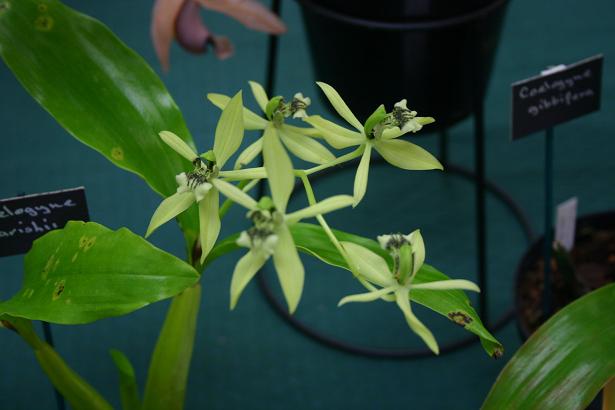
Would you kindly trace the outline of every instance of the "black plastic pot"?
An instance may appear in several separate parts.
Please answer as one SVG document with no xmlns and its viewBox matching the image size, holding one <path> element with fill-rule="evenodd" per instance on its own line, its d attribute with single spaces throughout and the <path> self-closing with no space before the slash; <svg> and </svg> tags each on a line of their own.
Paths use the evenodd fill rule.
<svg viewBox="0 0 615 410">
<path fill-rule="evenodd" d="M 520 335 L 523 341 L 527 340 L 531 334 L 530 329 L 523 319 L 521 309 L 521 291 L 520 293 L 521 284 L 525 282 L 528 274 L 537 261 L 543 258 L 544 244 L 544 237 L 540 237 L 530 246 L 528 250 L 523 256 L 517 268 L 516 275 L 515 302 L 515 307 L 518 327 Z M 615 230 L 615 212 L 611 211 L 610 212 L 596 213 L 581 217 L 577 221 L 576 236 L 579 237 L 579 233 L 588 227 Z"/>
<path fill-rule="evenodd" d="M 483 99 L 486 91 L 508 0 L 387 0 L 380 3 L 343 0 L 299 0 L 311 50 L 317 80 L 329 83 L 339 91 L 360 120 L 364 120 L 383 102 L 389 110 L 395 102 L 407 97 L 409 106 L 423 115 L 435 116 L 438 126 L 452 125 L 472 113 L 475 102 Z"/>
</svg>

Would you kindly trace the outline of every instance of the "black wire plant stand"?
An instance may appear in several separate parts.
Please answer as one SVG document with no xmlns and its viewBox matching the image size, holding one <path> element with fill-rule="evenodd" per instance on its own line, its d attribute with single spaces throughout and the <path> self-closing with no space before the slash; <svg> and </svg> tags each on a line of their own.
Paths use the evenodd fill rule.
<svg viewBox="0 0 615 410">
<path fill-rule="evenodd" d="M 444 166 L 446 174 L 459 177 L 475 183 L 475 215 L 477 282 L 482 291 L 478 298 L 478 314 L 490 331 L 497 331 L 509 323 L 515 316 L 515 309 L 511 307 L 495 320 L 490 321 L 488 305 L 488 295 L 486 211 L 486 199 L 488 191 L 508 209 L 521 228 L 529 244 L 534 240 L 535 235 L 526 214 L 508 193 L 494 182 L 486 179 L 485 170 L 485 125 L 483 96 L 473 98 L 473 109 L 471 114 L 473 118 L 474 150 L 474 166 L 473 170 L 448 162 L 448 133 L 446 128 L 438 132 L 438 157 Z M 291 326 L 303 334 L 324 345 L 351 354 L 377 358 L 414 359 L 434 356 L 428 348 L 396 349 L 361 346 L 330 336 L 313 328 L 290 314 L 285 304 L 275 294 L 269 284 L 263 268 L 257 276 L 260 289 L 273 310 Z M 268 41 L 265 88 L 269 96 L 274 94 L 279 41 L 277 36 L 270 35 Z M 471 345 L 480 340 L 478 336 L 471 334 L 464 337 L 441 345 L 440 353 L 445 354 Z M 314 177 L 314 181 L 331 175 L 345 168 L 343 166 L 325 170 Z M 448 19 L 437 24 L 456 24 L 470 17 L 466 15 L 456 19 Z M 280 15 L 280 0 L 272 0 L 271 9 L 275 14 Z M 387 164 L 381 157 L 372 161 L 373 167 Z M 265 195 L 265 183 L 261 181 L 258 187 L 260 196 Z M 359 160 L 349 162 L 346 166 L 355 166 Z M 420 30 L 427 23 L 420 23 Z M 295 191 L 299 188 L 300 184 L 296 184 Z M 477 78 L 482 73 L 476 73 Z"/>
</svg>

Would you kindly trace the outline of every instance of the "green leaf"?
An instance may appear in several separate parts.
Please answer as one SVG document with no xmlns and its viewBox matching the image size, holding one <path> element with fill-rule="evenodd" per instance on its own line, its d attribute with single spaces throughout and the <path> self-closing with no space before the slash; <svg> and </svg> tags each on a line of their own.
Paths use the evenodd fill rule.
<svg viewBox="0 0 615 410">
<path fill-rule="evenodd" d="M 599 391 L 615 373 L 615 322 L 612 315 L 615 298 L 615 284 L 610 284 L 582 297 L 559 311 L 537 330 L 517 352 L 501 372 L 482 406 L 483 410 L 510 408 L 513 402 L 515 408 L 548 410 L 553 409 L 581 409 L 586 408 Z"/>
<path fill-rule="evenodd" d="M 198 274 L 191 266 L 177 258 L 155 247 L 141 237 L 124 228 L 114 231 L 96 223 L 89 223 L 70 221 L 64 229 L 52 231 L 35 241 L 31 250 L 25 257 L 25 275 L 22 290 L 10 299 L 0 303 L 0 314 L 5 313 L 13 316 L 64 324 L 75 324 L 88 323 L 99 319 L 126 314 L 152 303 L 175 295 L 198 280 Z"/>
<path fill-rule="evenodd" d="M 222 168 L 226 162 L 235 152 L 240 146 L 243 139 L 244 131 L 242 110 L 243 110 L 242 94 L 240 90 L 230 101 L 228 105 L 223 110 L 217 125 L 215 133 L 214 147 L 213 149 L 216 159 L 218 167 Z"/>
<path fill-rule="evenodd" d="M 183 409 L 189 370 L 194 342 L 198 312 L 200 303 L 201 289 L 199 283 L 175 297 L 170 307 L 151 359 L 143 402 L 143 409 L 152 410 L 179 410 Z"/>
<path fill-rule="evenodd" d="M 152 189 L 166 198 L 176 191 L 174 175 L 190 169 L 190 164 L 168 147 L 158 136 L 159 131 L 167 130 L 179 135 L 193 148 L 193 142 L 180 111 L 160 79 L 141 57 L 119 40 L 107 27 L 96 20 L 74 11 L 56 0 L 21 0 L 11 1 L 0 17 L 0 55 L 23 86 L 43 108 L 49 112 L 69 133 L 85 144 L 98 151 L 119 167 L 132 172 L 145 179 Z M 195 208 L 179 217 L 189 248 L 196 238 L 198 227 L 197 213 Z"/>
<path fill-rule="evenodd" d="M 110 353 L 118 371 L 120 382 L 120 393 L 123 410 L 141 410 L 141 402 L 139 398 L 138 386 L 137 383 L 134 369 L 128 358 L 120 351 L 112 349 Z"/>
<path fill-rule="evenodd" d="M 381 104 L 368 118 L 365 123 L 364 127 L 364 131 L 366 136 L 371 136 L 373 128 L 378 124 L 385 118 L 387 114 L 383 104 Z"/>
</svg>

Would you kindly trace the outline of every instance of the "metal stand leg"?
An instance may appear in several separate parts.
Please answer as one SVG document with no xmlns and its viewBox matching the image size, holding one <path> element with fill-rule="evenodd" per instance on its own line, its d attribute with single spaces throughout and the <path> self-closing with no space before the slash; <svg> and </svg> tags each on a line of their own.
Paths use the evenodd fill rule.
<svg viewBox="0 0 615 410">
<path fill-rule="evenodd" d="M 488 302 L 487 295 L 488 293 L 486 257 L 486 202 L 485 179 L 484 131 L 484 121 L 483 102 L 481 101 L 476 103 L 474 115 L 474 130 L 475 160 L 476 185 L 475 190 L 477 257 L 477 281 L 481 291 L 479 295 L 479 314 L 484 323 L 489 323 L 488 310 Z"/>
<path fill-rule="evenodd" d="M 446 128 L 439 132 L 438 137 L 438 145 L 439 159 L 441 163 L 444 167 L 446 169 L 448 162 L 448 129 Z"/>
</svg>

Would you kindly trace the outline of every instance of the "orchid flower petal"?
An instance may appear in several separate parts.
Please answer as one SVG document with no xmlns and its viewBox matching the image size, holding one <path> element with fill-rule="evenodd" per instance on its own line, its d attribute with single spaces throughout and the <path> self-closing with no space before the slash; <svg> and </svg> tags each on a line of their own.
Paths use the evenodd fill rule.
<svg viewBox="0 0 615 410">
<path fill-rule="evenodd" d="M 202 252 L 200 261 L 202 264 L 214 245 L 219 235 L 221 222 L 220 223 L 219 210 L 219 195 L 218 190 L 214 188 L 209 191 L 199 203 L 199 214 L 200 230 L 199 235 L 201 243 Z"/>
<path fill-rule="evenodd" d="M 269 257 L 263 252 L 258 252 L 250 251 L 239 260 L 235 267 L 231 281 L 230 292 L 230 309 L 234 309 L 241 294 L 247 285 L 254 276 L 262 267 Z"/>
<path fill-rule="evenodd" d="M 235 180 L 258 179 L 263 179 L 267 177 L 267 173 L 264 167 L 257 167 L 255 168 L 250 168 L 234 170 L 224 171 L 219 171 L 219 177 L 228 180 Z"/>
<path fill-rule="evenodd" d="M 474 283 L 468 280 L 460 279 L 453 279 L 449 280 L 445 280 L 429 282 L 418 284 L 412 284 L 410 289 L 437 290 L 465 290 L 469 291 L 480 292 L 480 288 Z"/>
<path fill-rule="evenodd" d="M 335 160 L 335 156 L 324 146 L 317 141 L 305 135 L 295 132 L 283 125 L 279 130 L 279 135 L 287 149 L 299 158 L 305 161 L 317 164 L 325 164 L 334 160 Z"/>
<path fill-rule="evenodd" d="M 212 183 L 221 193 L 234 202 L 250 210 L 253 210 L 257 208 L 257 202 L 251 197 L 243 191 L 235 186 L 225 181 L 216 178 L 212 180 Z"/>
<path fill-rule="evenodd" d="M 354 197 L 347 195 L 335 195 L 298 211 L 286 215 L 286 220 L 290 225 L 300 220 L 313 217 L 331 212 L 345 207 L 350 206 L 354 203 Z"/>
<path fill-rule="evenodd" d="M 266 93 L 262 85 L 254 81 L 249 81 L 249 84 L 254 97 L 257 103 L 263 112 L 265 112 L 267 103 L 269 102 L 269 98 Z"/>
<path fill-rule="evenodd" d="M 395 291 L 396 301 L 398 306 L 404 315 L 409 326 L 427 345 L 435 354 L 439 354 L 439 347 L 432 333 L 412 312 L 409 299 L 409 292 L 407 288 L 400 287 Z"/>
<path fill-rule="evenodd" d="M 426 250 L 423 238 L 421 234 L 419 228 L 410 234 L 407 239 L 410 243 L 412 247 L 413 257 L 413 270 L 412 275 L 414 276 L 423 265 L 425 260 L 426 254 Z"/>
<path fill-rule="evenodd" d="M 360 294 L 350 295 L 343 298 L 338 302 L 338 307 L 340 307 L 347 303 L 358 302 L 371 302 L 380 299 L 394 291 L 396 289 L 395 285 L 390 287 L 384 288 L 378 290 Z"/>
<path fill-rule="evenodd" d="M 419 146 L 403 140 L 395 139 L 387 140 L 374 140 L 374 147 L 387 162 L 397 167 L 408 170 L 420 170 L 443 169 L 442 165 L 434 156 L 424 149 Z"/>
<path fill-rule="evenodd" d="M 174 36 L 175 21 L 185 0 L 156 0 L 153 7 L 150 31 L 157 57 L 165 73 L 169 70 L 169 52 Z"/>
<path fill-rule="evenodd" d="M 174 194 L 162 201 L 154 213 L 150 221 L 145 237 L 148 237 L 154 230 L 183 212 L 191 206 L 195 201 L 194 193 L 188 191 Z"/>
<path fill-rule="evenodd" d="M 265 169 L 266 169 L 273 201 L 277 210 L 284 214 L 291 193 L 294 186 L 294 178 L 292 162 L 281 143 L 277 134 L 276 128 L 272 125 L 268 125 L 264 131 L 263 140 L 263 156 Z"/>
<path fill-rule="evenodd" d="M 388 265 L 384 258 L 368 249 L 354 243 L 348 242 L 341 242 L 354 269 L 356 269 L 357 273 L 369 281 L 382 287 L 389 287 L 395 285 L 396 281 L 390 270 Z"/>
<path fill-rule="evenodd" d="M 342 118 L 343 118 L 351 125 L 356 128 L 359 132 L 363 132 L 363 126 L 359 120 L 355 116 L 346 104 L 342 98 L 336 90 L 331 86 L 323 82 L 317 82 L 317 84 L 322 90 L 334 108 Z"/>
<path fill-rule="evenodd" d="M 286 27 L 279 17 L 273 13 L 259 2 L 254 0 L 197 0 L 203 7 L 228 15 L 242 24 L 251 29 L 272 34 L 281 34 L 286 31 Z"/>
<path fill-rule="evenodd" d="M 240 90 L 230 101 L 223 110 L 216 128 L 213 149 L 218 167 L 222 168 L 226 162 L 235 152 L 240 146 L 242 141 L 244 132 L 242 111 L 243 111 L 242 93 Z"/>
<path fill-rule="evenodd" d="M 355 199 L 354 207 L 356 207 L 361 201 L 366 193 L 368 180 L 370 159 L 371 157 L 371 144 L 366 144 L 365 149 L 363 153 L 358 167 L 356 173 L 354 183 L 353 195 Z"/>
<path fill-rule="evenodd" d="M 303 288 L 304 280 L 304 268 L 300 259 L 291 234 L 286 224 L 282 224 L 277 230 L 278 240 L 273 257 L 275 267 L 290 313 L 294 312 L 300 300 Z"/>
<path fill-rule="evenodd" d="M 269 122 L 246 108 L 243 108 L 243 116 L 244 126 L 245 130 L 263 130 Z M 212 104 L 220 109 L 224 109 L 229 102 L 231 98 L 223 94 L 213 93 L 207 94 L 207 98 Z"/>
<path fill-rule="evenodd" d="M 262 138 L 259 138 L 242 151 L 237 158 L 233 169 L 237 170 L 243 168 L 243 166 L 247 165 L 255 159 L 262 150 Z"/>
<path fill-rule="evenodd" d="M 367 138 L 361 133 L 349 130 L 323 118 L 317 114 L 313 116 L 305 117 L 303 120 L 319 131 L 324 139 L 332 146 L 337 149 L 341 149 L 362 144 Z"/>
<path fill-rule="evenodd" d="M 198 156 L 198 155 L 193 148 L 188 145 L 185 141 L 175 134 L 169 131 L 161 131 L 159 134 L 160 138 L 170 147 L 180 155 L 192 163 Z"/>
</svg>

